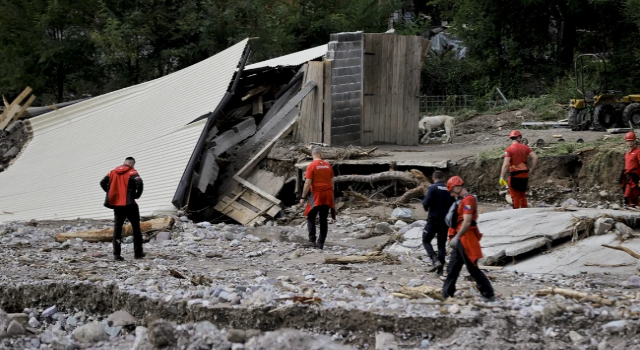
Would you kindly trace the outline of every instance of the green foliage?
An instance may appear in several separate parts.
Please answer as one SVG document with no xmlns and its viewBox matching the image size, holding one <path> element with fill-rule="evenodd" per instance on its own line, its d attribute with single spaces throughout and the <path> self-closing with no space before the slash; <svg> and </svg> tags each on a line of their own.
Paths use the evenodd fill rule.
<svg viewBox="0 0 640 350">
<path fill-rule="evenodd" d="M 620 137 L 610 137 L 599 139 L 593 142 L 578 143 L 572 142 L 562 142 L 549 144 L 543 148 L 534 148 L 534 150 L 539 157 L 560 156 L 562 155 L 575 154 L 581 151 L 594 149 L 599 151 L 599 154 L 606 154 L 607 158 L 615 155 L 624 154 L 626 147 L 624 140 Z M 504 154 L 504 147 L 503 147 L 481 152 L 477 155 L 477 160 L 480 161 L 503 158 Z"/>
</svg>

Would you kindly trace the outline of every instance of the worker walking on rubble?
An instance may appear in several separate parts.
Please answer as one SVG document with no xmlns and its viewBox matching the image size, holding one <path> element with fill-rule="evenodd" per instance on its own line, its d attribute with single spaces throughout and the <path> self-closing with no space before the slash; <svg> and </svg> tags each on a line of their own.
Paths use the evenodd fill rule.
<svg viewBox="0 0 640 350">
<path fill-rule="evenodd" d="M 330 211 L 334 221 L 336 218 L 334 204 L 334 189 L 333 185 L 334 173 L 332 167 L 329 163 L 322 159 L 322 153 L 321 149 L 316 147 L 312 149 L 312 154 L 313 160 L 306 170 L 304 187 L 300 199 L 300 204 L 304 204 L 306 197 L 311 193 L 307 202 L 305 213 L 308 228 L 310 245 L 319 249 L 323 249 L 328 230 L 328 216 Z M 315 220 L 319 214 L 320 235 L 316 238 L 316 227 Z"/>
<path fill-rule="evenodd" d="M 632 130 L 625 135 L 625 139 L 629 149 L 625 154 L 625 164 L 623 173 L 620 180 L 621 185 L 624 192 L 625 206 L 636 207 L 639 205 L 640 189 L 640 150 L 637 146 L 636 135 Z"/>
<path fill-rule="evenodd" d="M 423 200 L 423 208 L 428 214 L 427 222 L 423 230 L 422 239 L 424 247 L 433 264 L 431 271 L 437 270 L 438 276 L 443 276 L 443 271 L 445 262 L 447 237 L 448 228 L 446 224 L 445 219 L 447 212 L 454 200 L 448 191 L 444 179 L 442 171 L 436 170 L 432 175 L 433 184 L 428 187 L 426 194 Z M 431 243 L 435 236 L 437 239 L 438 254 L 436 254 Z"/>
<path fill-rule="evenodd" d="M 106 197 L 104 205 L 108 208 L 113 209 L 114 213 L 113 257 L 117 261 L 123 261 L 121 254 L 121 245 L 123 225 L 127 218 L 132 226 L 134 241 L 134 256 L 137 260 L 146 256 L 143 250 L 143 243 L 140 225 L 140 219 L 139 208 L 135 200 L 140 198 L 143 191 L 143 182 L 138 172 L 134 169 L 135 161 L 134 157 L 127 157 L 123 165 L 117 167 L 111 171 L 101 180 L 100 184 L 102 188 L 106 193 Z"/>
<path fill-rule="evenodd" d="M 523 208 L 527 208 L 526 192 L 528 185 L 528 180 L 529 176 L 537 165 L 538 159 L 537 155 L 526 145 L 522 143 L 522 134 L 517 130 L 513 130 L 508 137 L 512 140 L 512 143 L 505 151 L 504 161 L 501 170 L 499 182 L 501 186 L 508 186 L 514 209 Z M 509 171 L 509 176 L 508 183 L 505 179 L 506 172 Z M 527 164 L 528 158 L 532 160 L 530 169 Z"/>
<path fill-rule="evenodd" d="M 447 182 L 447 190 L 457 199 L 447 213 L 446 221 L 449 228 L 449 234 L 451 251 L 449 263 L 447 267 L 447 275 L 442 292 L 444 298 L 453 297 L 456 291 L 456 283 L 463 265 L 465 265 L 469 273 L 475 280 L 484 301 L 494 301 L 494 291 L 490 282 L 484 273 L 478 268 L 477 261 L 483 256 L 480 244 L 482 236 L 477 226 L 478 215 L 476 198 L 463 187 L 464 181 L 458 176 L 453 176 Z"/>
</svg>

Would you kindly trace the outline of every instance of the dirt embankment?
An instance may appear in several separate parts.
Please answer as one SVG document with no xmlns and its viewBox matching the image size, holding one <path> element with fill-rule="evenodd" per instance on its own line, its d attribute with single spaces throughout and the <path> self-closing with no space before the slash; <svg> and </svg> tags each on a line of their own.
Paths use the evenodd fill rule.
<svg viewBox="0 0 640 350">
<path fill-rule="evenodd" d="M 532 199 L 551 205 L 560 203 L 568 198 L 572 198 L 587 206 L 611 203 L 618 203 L 622 200 L 620 187 L 617 182 L 623 169 L 624 161 L 621 154 L 615 150 L 597 149 L 579 155 L 575 154 L 540 158 L 538 166 L 530 176 L 529 188 Z M 504 201 L 498 181 L 503 159 L 494 159 L 482 161 L 471 159 L 451 167 L 449 175 L 458 174 L 463 177 L 472 191 L 484 199 Z"/>
</svg>

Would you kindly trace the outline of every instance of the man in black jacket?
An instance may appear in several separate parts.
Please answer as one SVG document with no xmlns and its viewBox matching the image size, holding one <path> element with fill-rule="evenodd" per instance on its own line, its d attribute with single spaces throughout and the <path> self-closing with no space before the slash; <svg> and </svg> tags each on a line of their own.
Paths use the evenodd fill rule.
<svg viewBox="0 0 640 350">
<path fill-rule="evenodd" d="M 134 258 L 139 259 L 144 258 L 142 235 L 140 225 L 140 219 L 139 208 L 135 200 L 140 198 L 143 191 L 143 182 L 138 172 L 134 169 L 135 161 L 134 157 L 127 157 L 123 165 L 118 166 L 107 174 L 100 183 L 101 187 L 106 193 L 105 206 L 114 210 L 114 225 L 113 248 L 113 253 L 115 261 L 122 261 L 121 250 L 122 230 L 125 219 L 128 219 L 132 226 L 134 241 Z"/>
<path fill-rule="evenodd" d="M 433 184 L 429 186 L 423 201 L 423 209 L 428 212 L 428 217 L 427 222 L 423 230 L 423 245 L 426 251 L 433 263 L 433 267 L 431 271 L 437 270 L 437 275 L 442 276 L 444 267 L 446 252 L 446 246 L 448 231 L 448 227 L 445 222 L 445 218 L 450 207 L 453 203 L 454 199 L 449 193 L 446 187 L 443 173 L 437 169 L 432 175 Z M 431 242 L 435 235 L 437 238 L 438 254 L 436 255 Z"/>
</svg>

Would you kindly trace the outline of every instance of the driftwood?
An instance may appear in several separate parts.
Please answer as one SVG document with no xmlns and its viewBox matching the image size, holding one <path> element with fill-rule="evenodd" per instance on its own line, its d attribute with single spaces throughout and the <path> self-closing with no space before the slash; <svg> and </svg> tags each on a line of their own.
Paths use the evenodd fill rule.
<svg viewBox="0 0 640 350">
<path fill-rule="evenodd" d="M 550 288 L 546 289 L 543 289 L 536 292 L 536 296 L 541 296 L 552 295 L 556 294 L 575 299 L 579 301 L 587 301 L 604 305 L 609 306 L 615 305 L 615 301 L 603 297 L 598 295 L 593 294 L 589 294 L 568 289 L 554 288 Z"/>
<path fill-rule="evenodd" d="M 390 294 L 396 297 L 410 299 L 429 298 L 435 299 L 443 301 L 444 299 L 442 296 L 442 288 L 438 288 L 422 285 L 424 286 L 412 287 L 408 287 L 404 286 L 399 290 Z"/>
<path fill-rule="evenodd" d="M 374 152 L 379 148 L 375 147 L 369 150 L 365 150 L 360 148 L 354 147 L 350 147 L 346 148 L 322 148 L 322 155 L 323 159 L 330 160 L 340 160 L 362 158 L 367 157 L 371 157 Z M 309 157 L 313 156 L 311 155 L 311 149 L 299 146 L 294 149 L 299 152 Z M 378 156 L 383 154 L 377 154 Z"/>
<path fill-rule="evenodd" d="M 354 256 L 338 257 L 334 258 L 326 257 L 324 263 L 327 264 L 348 264 L 357 263 L 380 262 L 384 262 L 388 264 L 399 264 L 399 261 L 397 257 L 393 255 L 384 253 L 380 251 L 374 251 L 361 256 Z"/>
<path fill-rule="evenodd" d="M 590 266 L 605 267 L 619 267 L 630 266 L 634 266 L 637 264 L 633 263 L 629 263 L 611 264 L 604 264 L 587 262 L 582 265 L 586 266 Z"/>
<path fill-rule="evenodd" d="M 626 247 L 620 246 L 612 246 L 604 244 L 602 244 L 602 246 L 608 248 L 623 251 L 627 253 L 637 259 L 640 259 L 640 254 L 637 253 L 630 249 Z"/>
<path fill-rule="evenodd" d="M 383 181 L 396 181 L 407 184 L 418 185 L 429 184 L 429 182 L 422 172 L 412 168 L 410 171 L 394 171 L 394 170 L 368 175 L 341 175 L 334 178 L 334 183 L 343 182 L 364 182 L 372 184 L 373 183 Z"/>
<path fill-rule="evenodd" d="M 70 239 L 79 238 L 87 242 L 108 242 L 112 241 L 113 235 L 113 228 L 108 228 L 104 229 L 101 229 L 73 232 L 66 232 L 60 233 L 55 236 L 55 240 L 58 242 L 64 242 Z M 140 223 L 142 233 L 151 232 L 161 230 L 170 229 L 174 223 L 174 219 L 170 217 L 165 218 L 158 218 Z M 123 227 L 122 236 L 125 237 L 130 236 L 134 233 L 130 224 Z"/>
</svg>

